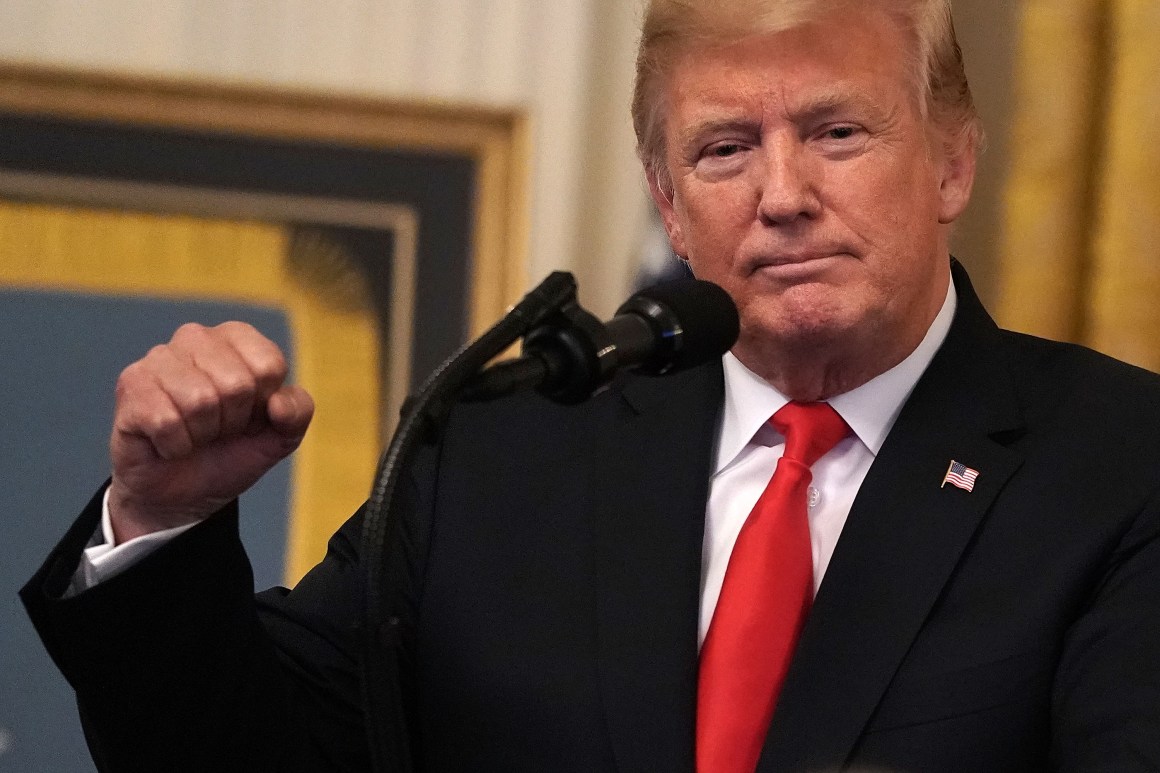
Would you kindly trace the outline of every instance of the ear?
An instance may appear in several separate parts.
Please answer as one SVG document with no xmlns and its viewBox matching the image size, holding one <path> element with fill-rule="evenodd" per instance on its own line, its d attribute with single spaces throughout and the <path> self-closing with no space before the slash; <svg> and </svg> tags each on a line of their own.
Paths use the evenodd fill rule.
<svg viewBox="0 0 1160 773">
<path fill-rule="evenodd" d="M 659 180 L 656 171 L 647 171 L 646 175 L 650 192 L 659 211 L 673 251 L 679 257 L 685 260 L 688 256 L 684 235 L 674 203 L 675 195 L 672 184 Z"/>
<path fill-rule="evenodd" d="M 949 142 L 944 150 L 942 176 L 940 187 L 940 198 L 939 223 L 949 224 L 955 221 L 967 207 L 972 191 L 976 165 L 976 142 L 972 139 L 965 139 L 952 146 Z"/>
</svg>

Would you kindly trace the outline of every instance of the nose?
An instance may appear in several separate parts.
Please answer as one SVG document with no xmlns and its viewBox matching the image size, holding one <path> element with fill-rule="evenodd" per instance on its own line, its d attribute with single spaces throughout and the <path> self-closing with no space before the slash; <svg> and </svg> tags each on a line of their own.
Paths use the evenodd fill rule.
<svg viewBox="0 0 1160 773">
<path fill-rule="evenodd" d="M 821 206 L 817 188 L 818 181 L 800 142 L 792 138 L 776 138 L 763 145 L 764 159 L 761 170 L 760 197 L 758 212 L 763 222 L 769 225 L 787 225 L 799 219 L 812 219 L 817 217 Z"/>
</svg>

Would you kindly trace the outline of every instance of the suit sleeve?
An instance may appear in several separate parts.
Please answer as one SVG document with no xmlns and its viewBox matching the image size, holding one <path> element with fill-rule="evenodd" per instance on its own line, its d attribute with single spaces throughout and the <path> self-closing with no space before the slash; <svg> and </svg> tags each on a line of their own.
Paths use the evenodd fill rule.
<svg viewBox="0 0 1160 773">
<path fill-rule="evenodd" d="M 85 541 L 100 516 L 98 496 L 20 594 L 53 659 L 74 688 L 93 759 L 101 771 L 183 771 L 227 769 L 260 771 L 357 770 L 365 768 L 357 683 L 357 537 L 360 518 L 357 514 L 331 539 L 327 557 L 293 593 L 278 588 L 253 597 L 252 572 L 238 536 L 236 506 L 232 506 L 163 547 L 126 572 L 74 597 L 60 598 Z"/>
<path fill-rule="evenodd" d="M 279 587 L 254 596 L 251 568 L 239 538 L 237 503 L 171 541 L 128 570 L 76 596 L 62 598 L 81 553 L 100 519 L 100 492 L 20 594 L 51 657 L 74 688 L 90 749 L 100 771 L 364 771 L 369 767 L 359 689 L 362 606 L 360 559 L 361 509 L 329 541 L 327 556 L 291 591 Z M 400 488 L 400 524 L 414 526 L 420 507 L 415 475 Z M 415 561 L 420 544 L 408 531 L 405 554 L 405 593 L 411 593 L 422 567 Z M 431 470 L 428 452 L 413 468 Z"/>
<path fill-rule="evenodd" d="M 1152 771 L 1160 769 L 1160 562 L 1160 491 L 1155 491 L 1121 538 L 1079 617 L 1068 632 L 1056 676 L 1053 698 L 1053 768 L 1060 771 Z"/>
</svg>

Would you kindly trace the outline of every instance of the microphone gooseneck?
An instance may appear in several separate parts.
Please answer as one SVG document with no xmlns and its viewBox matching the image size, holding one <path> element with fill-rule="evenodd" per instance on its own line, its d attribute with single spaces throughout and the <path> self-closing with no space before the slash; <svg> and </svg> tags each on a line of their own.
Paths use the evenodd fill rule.
<svg viewBox="0 0 1160 773">
<path fill-rule="evenodd" d="M 490 400 L 520 389 L 533 387 L 555 401 L 568 404 L 584 401 L 622 369 L 631 368 L 648 375 L 665 375 L 707 362 L 729 350 L 739 333 L 738 313 L 730 297 L 718 286 L 701 280 L 679 280 L 644 289 L 625 302 L 610 321 L 603 323 L 573 302 L 546 318 L 525 336 L 522 357 L 497 363 L 467 383 L 459 398 L 470 401 Z"/>
</svg>

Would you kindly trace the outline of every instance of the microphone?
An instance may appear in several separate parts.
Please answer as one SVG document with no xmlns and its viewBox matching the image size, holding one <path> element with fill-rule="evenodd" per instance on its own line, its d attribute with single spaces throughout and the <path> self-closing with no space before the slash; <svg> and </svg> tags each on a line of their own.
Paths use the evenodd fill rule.
<svg viewBox="0 0 1160 773">
<path fill-rule="evenodd" d="M 564 404 L 582 403 L 622 369 L 631 368 L 648 375 L 661 376 L 699 365 L 725 354 L 739 335 L 739 314 L 730 296 L 716 284 L 701 280 L 682 279 L 650 287 L 630 297 L 605 324 L 573 302 L 547 318 L 525 336 L 522 356 L 496 364 L 467 382 L 460 398 L 470 401 L 488 400 L 531 386 L 551 399 Z"/>
</svg>

